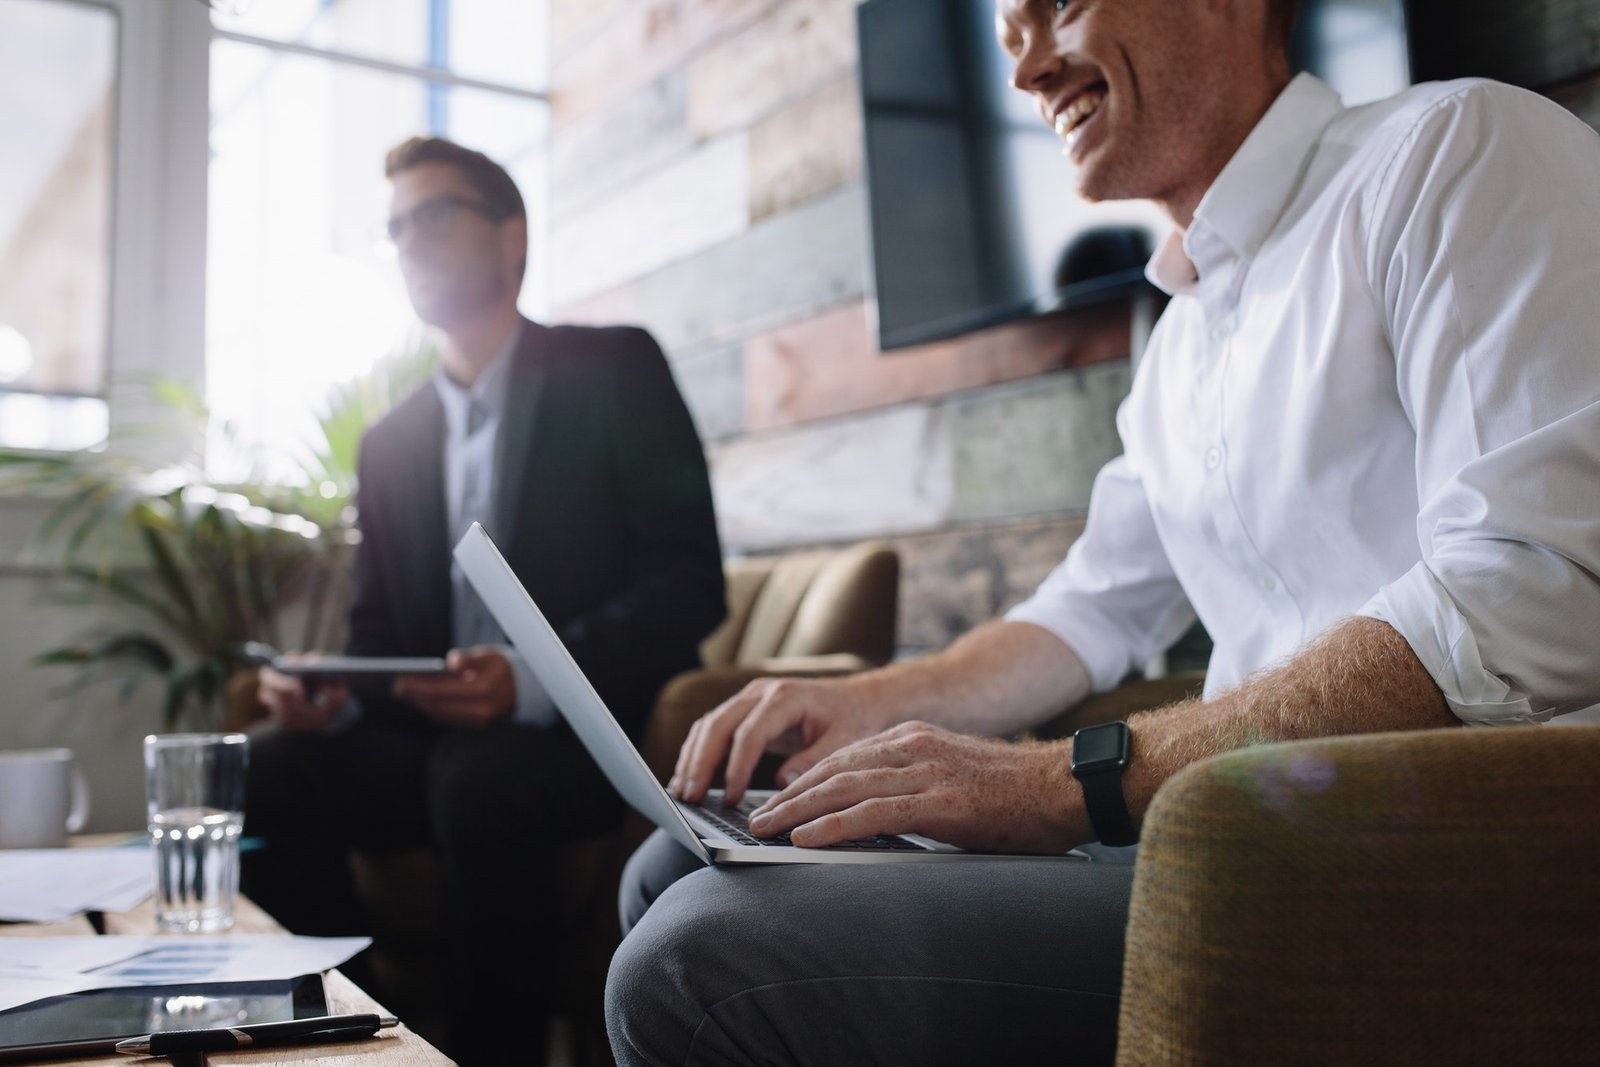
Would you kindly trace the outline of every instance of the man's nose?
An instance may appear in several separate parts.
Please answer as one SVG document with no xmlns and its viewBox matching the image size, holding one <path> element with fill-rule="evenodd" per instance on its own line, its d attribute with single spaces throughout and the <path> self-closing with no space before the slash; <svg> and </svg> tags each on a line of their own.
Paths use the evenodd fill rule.
<svg viewBox="0 0 1600 1067">
<path fill-rule="evenodd" d="M 1029 34 L 1017 59 L 1011 82 L 1015 88 L 1027 92 L 1038 91 L 1045 87 L 1061 70 L 1063 63 L 1052 36 L 1047 33 Z"/>
<path fill-rule="evenodd" d="M 418 242 L 417 228 L 412 220 L 405 220 L 396 227 L 391 237 L 391 242 L 397 255 L 403 259 L 408 257 L 415 249 Z"/>
</svg>

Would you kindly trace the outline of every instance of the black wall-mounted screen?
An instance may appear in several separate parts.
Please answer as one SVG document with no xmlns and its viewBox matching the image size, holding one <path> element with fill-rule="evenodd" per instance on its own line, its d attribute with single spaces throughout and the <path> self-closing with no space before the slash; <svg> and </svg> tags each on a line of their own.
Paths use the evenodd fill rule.
<svg viewBox="0 0 1600 1067">
<path fill-rule="evenodd" d="M 1451 79 L 1466 76 L 1486 77 L 1542 91 L 1587 78 L 1600 68 L 1600 0 L 1410 0 L 1408 6 L 1413 77 L 1418 81 Z"/>
<path fill-rule="evenodd" d="M 1030 315 L 1090 304 L 1143 286 L 1143 264 L 1168 227 L 1154 205 L 1142 202 L 1090 204 L 1076 196 L 1073 172 L 1054 133 L 1042 123 L 1031 98 L 1009 86 L 1012 63 L 995 38 L 993 0 L 866 0 L 858 10 L 862 93 L 880 348 L 886 350 L 933 341 Z M 1409 84 L 1407 40 L 1401 0 L 1304 0 L 1295 46 L 1297 64 L 1325 78 L 1351 103 L 1380 98 Z"/>
</svg>

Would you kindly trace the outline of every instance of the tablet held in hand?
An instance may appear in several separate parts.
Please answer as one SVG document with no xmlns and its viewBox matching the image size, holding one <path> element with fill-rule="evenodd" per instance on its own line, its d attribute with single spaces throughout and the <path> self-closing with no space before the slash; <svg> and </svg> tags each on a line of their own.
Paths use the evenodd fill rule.
<svg viewBox="0 0 1600 1067">
<path fill-rule="evenodd" d="M 439 657 L 369 657 L 335 656 L 301 657 L 277 656 L 271 662 L 272 668 L 284 674 L 310 680 L 327 681 L 386 680 L 407 675 L 436 675 L 449 673 L 444 659 Z"/>
</svg>

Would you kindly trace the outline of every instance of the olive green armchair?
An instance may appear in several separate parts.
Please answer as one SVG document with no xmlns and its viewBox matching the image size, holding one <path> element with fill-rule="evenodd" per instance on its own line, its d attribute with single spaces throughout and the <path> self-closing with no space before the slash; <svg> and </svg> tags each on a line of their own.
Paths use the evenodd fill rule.
<svg viewBox="0 0 1600 1067">
<path fill-rule="evenodd" d="M 679 674 L 664 687 L 649 717 L 640 748 L 645 760 L 661 781 L 667 781 L 692 722 L 759 677 L 822 677 L 843 675 L 887 663 L 894 655 L 899 583 L 899 556 L 892 546 L 873 540 L 838 549 L 810 551 L 729 561 L 725 566 L 729 616 L 701 645 L 702 668 Z"/>
<path fill-rule="evenodd" d="M 1175 777 L 1158 792 L 1144 823 L 1129 920 L 1117 1062 L 1122 1065 L 1578 1064 L 1600 1061 L 1600 725 L 1445 730 L 1267 745 L 1202 761 Z"/>
</svg>

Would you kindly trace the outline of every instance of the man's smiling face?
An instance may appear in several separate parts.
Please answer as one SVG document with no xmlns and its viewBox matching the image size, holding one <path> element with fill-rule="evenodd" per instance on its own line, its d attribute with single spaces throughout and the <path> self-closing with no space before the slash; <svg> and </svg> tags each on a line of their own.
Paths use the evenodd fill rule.
<svg viewBox="0 0 1600 1067">
<path fill-rule="evenodd" d="M 1044 120 L 1062 137 L 1068 156 L 1078 168 L 1079 192 L 1089 200 L 1150 199 L 1164 203 L 1176 217 L 1191 209 L 1282 85 L 1262 96 L 1271 64 L 1260 0 L 996 0 L 996 27 L 1002 44 L 1016 63 L 1012 84 L 1035 97 Z"/>
</svg>

